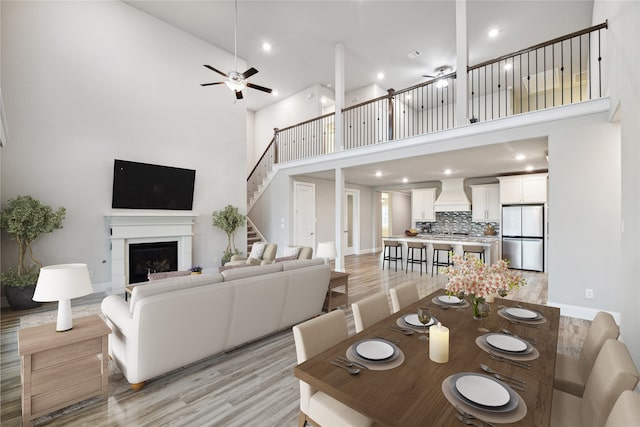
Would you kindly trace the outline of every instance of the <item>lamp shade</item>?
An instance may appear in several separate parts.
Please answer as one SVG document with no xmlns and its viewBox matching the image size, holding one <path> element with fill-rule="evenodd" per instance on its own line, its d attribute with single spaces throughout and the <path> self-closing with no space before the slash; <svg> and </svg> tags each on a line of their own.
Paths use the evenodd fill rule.
<svg viewBox="0 0 640 427">
<path fill-rule="evenodd" d="M 34 301 L 46 302 L 66 300 L 91 294 L 93 290 L 87 266 L 86 264 L 60 264 L 41 268 L 33 298 Z"/>
<path fill-rule="evenodd" d="M 335 242 L 319 242 L 316 254 L 317 258 L 331 259 L 335 259 L 337 256 Z"/>
</svg>

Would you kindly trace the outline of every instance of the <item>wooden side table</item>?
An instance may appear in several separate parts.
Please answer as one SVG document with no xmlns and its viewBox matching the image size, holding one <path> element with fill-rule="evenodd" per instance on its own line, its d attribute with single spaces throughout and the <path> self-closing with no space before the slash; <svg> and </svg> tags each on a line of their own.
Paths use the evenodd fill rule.
<svg viewBox="0 0 640 427">
<path fill-rule="evenodd" d="M 22 398 L 22 425 L 29 426 L 31 420 L 51 412 L 95 396 L 108 397 L 108 335 L 112 331 L 97 314 L 73 319 L 73 330 L 57 332 L 55 323 L 20 329 L 18 333 L 18 349 L 21 360 Z"/>
<path fill-rule="evenodd" d="M 328 291 L 324 303 L 323 310 L 328 312 L 342 305 L 348 306 L 348 273 L 333 271 L 331 273 Z M 344 287 L 343 291 L 336 290 L 336 288 L 343 287 Z"/>
</svg>

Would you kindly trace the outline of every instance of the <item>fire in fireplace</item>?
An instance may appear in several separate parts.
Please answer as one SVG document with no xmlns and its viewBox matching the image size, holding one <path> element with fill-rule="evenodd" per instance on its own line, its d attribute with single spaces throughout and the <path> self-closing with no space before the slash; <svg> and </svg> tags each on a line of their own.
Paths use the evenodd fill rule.
<svg viewBox="0 0 640 427">
<path fill-rule="evenodd" d="M 159 242 L 132 244 L 129 245 L 129 284 L 143 282 L 148 280 L 148 273 L 164 272 L 169 271 L 176 271 L 178 267 L 178 241 L 169 241 L 167 242 Z"/>
</svg>

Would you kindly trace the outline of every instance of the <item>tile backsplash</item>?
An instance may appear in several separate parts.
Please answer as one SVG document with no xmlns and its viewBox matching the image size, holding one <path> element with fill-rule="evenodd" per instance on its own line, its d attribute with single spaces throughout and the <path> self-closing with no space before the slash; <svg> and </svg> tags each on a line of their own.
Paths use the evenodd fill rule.
<svg viewBox="0 0 640 427">
<path fill-rule="evenodd" d="M 429 231 L 433 233 L 442 233 L 443 231 L 447 233 L 462 233 L 472 235 L 483 235 L 485 227 L 490 223 L 499 235 L 499 224 L 495 222 L 472 222 L 472 212 L 468 211 L 460 211 L 458 212 L 436 212 L 436 222 L 420 222 L 416 223 L 417 228 L 425 231 Z"/>
</svg>

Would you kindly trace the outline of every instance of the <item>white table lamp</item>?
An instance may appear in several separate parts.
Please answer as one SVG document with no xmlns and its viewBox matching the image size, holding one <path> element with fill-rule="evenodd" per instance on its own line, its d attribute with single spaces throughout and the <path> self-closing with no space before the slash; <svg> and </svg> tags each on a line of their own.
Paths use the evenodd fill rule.
<svg viewBox="0 0 640 427">
<path fill-rule="evenodd" d="M 326 265 L 330 259 L 335 259 L 337 256 L 335 242 L 320 242 L 317 249 L 316 256 L 319 258 L 324 258 Z"/>
<path fill-rule="evenodd" d="M 59 265 L 54 265 L 41 268 L 33 297 L 33 301 L 46 302 L 59 301 L 58 310 L 56 331 L 66 331 L 72 329 L 71 299 L 91 294 L 93 290 L 87 266 L 86 264 L 63 264 Z"/>
</svg>

